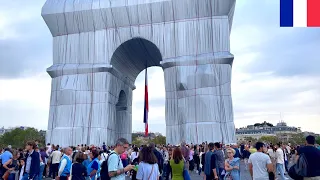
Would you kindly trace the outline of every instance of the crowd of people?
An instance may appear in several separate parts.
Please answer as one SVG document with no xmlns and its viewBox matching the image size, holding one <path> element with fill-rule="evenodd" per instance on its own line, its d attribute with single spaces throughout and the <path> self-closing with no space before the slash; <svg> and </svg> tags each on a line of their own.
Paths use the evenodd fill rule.
<svg viewBox="0 0 320 180">
<path fill-rule="evenodd" d="M 190 174 L 196 175 L 206 180 L 238 180 L 243 179 L 241 175 L 241 168 L 245 171 L 249 171 L 253 180 L 264 180 L 275 179 L 286 180 L 288 174 L 292 179 L 303 180 L 320 180 L 320 148 L 315 146 L 315 136 L 307 136 L 305 146 L 292 146 L 290 143 L 286 144 L 279 143 L 275 144 L 258 142 L 253 145 L 250 142 L 238 145 L 225 145 L 218 142 L 214 143 L 209 143 L 205 142 L 199 145 L 182 143 L 178 145 L 156 145 L 152 143 L 147 145 L 137 146 L 130 144 L 126 139 L 122 138 L 118 139 L 114 146 L 108 146 L 104 143 L 100 146 L 88 145 L 78 145 L 75 147 L 62 147 L 48 143 L 46 147 L 41 147 L 37 141 L 31 141 L 26 143 L 25 149 L 14 149 L 7 147 L 1 151 L 0 162 L 1 162 L 0 177 L 5 180 L 41 180 L 44 178 L 50 178 L 58 180 L 65 180 L 69 179 L 82 180 L 94 180 L 98 179 L 105 180 L 123 180 L 128 179 L 137 180 L 156 180 L 161 179 L 170 180 L 186 180 L 190 179 Z"/>
</svg>

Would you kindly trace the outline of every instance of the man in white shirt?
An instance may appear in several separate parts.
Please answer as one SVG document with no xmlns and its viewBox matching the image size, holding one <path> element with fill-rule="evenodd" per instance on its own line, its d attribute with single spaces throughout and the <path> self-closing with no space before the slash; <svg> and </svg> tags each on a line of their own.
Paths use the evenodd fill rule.
<svg viewBox="0 0 320 180">
<path fill-rule="evenodd" d="M 61 158 L 62 154 L 61 153 L 58 149 L 57 147 L 56 150 L 52 152 L 53 153 L 49 156 L 52 158 L 51 163 L 52 163 L 50 169 L 51 167 L 51 172 L 53 176 L 53 178 L 54 180 L 58 172 L 58 168 Z"/>
<path fill-rule="evenodd" d="M 257 152 L 254 153 L 250 155 L 248 162 L 249 164 L 249 171 L 254 180 L 269 180 L 269 176 L 268 172 L 273 172 L 273 166 L 271 160 L 269 156 L 263 152 L 264 146 L 265 145 L 261 142 L 257 142 L 256 145 Z"/>
<path fill-rule="evenodd" d="M 277 150 L 276 151 L 276 168 L 279 173 L 280 171 L 281 179 L 284 180 L 289 179 L 285 177 L 284 172 L 284 153 L 281 147 L 281 144 L 279 143 L 275 146 Z"/>
</svg>

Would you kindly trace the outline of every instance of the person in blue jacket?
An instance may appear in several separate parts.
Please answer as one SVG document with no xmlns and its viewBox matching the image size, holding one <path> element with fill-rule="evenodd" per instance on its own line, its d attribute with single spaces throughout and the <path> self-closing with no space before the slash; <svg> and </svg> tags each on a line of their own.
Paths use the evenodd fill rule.
<svg viewBox="0 0 320 180">
<path fill-rule="evenodd" d="M 73 151 L 72 150 L 70 147 L 66 147 L 68 148 L 64 148 L 63 151 L 64 153 L 59 164 L 59 169 L 57 179 L 64 180 L 68 180 L 69 175 L 70 177 L 70 172 L 72 164 L 71 157 Z"/>
<path fill-rule="evenodd" d="M 91 159 L 92 159 L 91 163 L 87 166 L 87 173 L 90 178 L 90 179 L 95 180 L 95 178 L 96 174 L 99 178 L 100 174 L 100 161 L 99 163 L 100 157 L 99 152 L 96 150 L 94 150 L 89 154 Z"/>
<path fill-rule="evenodd" d="M 40 154 L 34 150 L 36 148 L 36 144 L 34 141 L 30 141 L 26 143 L 26 150 L 29 152 L 26 154 L 25 161 L 25 165 L 23 171 L 23 175 L 22 180 L 37 180 L 40 170 Z"/>
</svg>

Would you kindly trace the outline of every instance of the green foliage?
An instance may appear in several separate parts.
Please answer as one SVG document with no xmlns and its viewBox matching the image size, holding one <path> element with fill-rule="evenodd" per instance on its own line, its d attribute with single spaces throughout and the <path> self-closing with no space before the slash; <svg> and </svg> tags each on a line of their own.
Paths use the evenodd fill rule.
<svg viewBox="0 0 320 180">
<path fill-rule="evenodd" d="M 297 134 L 293 134 L 291 138 L 290 139 L 292 144 L 295 145 L 300 145 L 305 144 L 305 137 L 303 133 L 299 133 Z"/>
<path fill-rule="evenodd" d="M 166 144 L 166 137 L 161 135 L 160 135 L 158 136 L 157 136 L 153 139 L 150 141 L 156 144 Z"/>
<path fill-rule="evenodd" d="M 1 146 L 8 147 L 6 146 L 10 145 L 14 148 L 24 148 L 25 145 L 27 141 L 36 140 L 38 140 L 40 144 L 43 147 L 45 143 L 45 138 L 37 129 L 33 128 L 28 128 L 24 130 L 19 128 L 17 128 L 9 132 L 6 132 L 4 135 L 0 136 L 0 142 Z"/>
<path fill-rule="evenodd" d="M 319 135 L 316 139 L 316 143 L 319 144 L 320 144 L 320 137 Z"/>
<path fill-rule="evenodd" d="M 247 141 L 252 141 L 250 142 L 256 141 L 256 139 L 252 137 L 245 137 L 246 142 Z"/>
<path fill-rule="evenodd" d="M 278 140 L 277 136 L 263 136 L 258 140 L 261 142 L 263 142 L 275 144 L 279 142 L 279 138 Z"/>
<path fill-rule="evenodd" d="M 132 144 L 139 146 L 141 145 L 145 145 L 151 143 L 151 142 L 157 144 L 166 144 L 166 137 L 162 135 L 159 135 L 152 138 L 153 137 L 149 137 L 147 138 L 139 136 L 139 134 L 133 133 L 132 136 Z"/>
</svg>

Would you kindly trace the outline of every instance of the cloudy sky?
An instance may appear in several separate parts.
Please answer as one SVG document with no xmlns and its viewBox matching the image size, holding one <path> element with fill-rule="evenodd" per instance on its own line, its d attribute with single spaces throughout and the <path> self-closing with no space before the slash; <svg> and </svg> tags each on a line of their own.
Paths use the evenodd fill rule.
<svg viewBox="0 0 320 180">
<path fill-rule="evenodd" d="M 320 132 L 320 60 L 319 56 L 320 46 L 320 28 L 279 28 L 279 0 L 237 0 L 236 9 L 231 37 L 231 51 L 235 56 L 233 69 L 232 88 L 236 127 L 242 127 L 246 125 L 264 121 L 275 123 L 279 122 L 281 111 L 283 120 L 291 126 L 301 127 L 306 131 Z M 0 126 L 10 127 L 15 126 L 30 126 L 46 130 L 49 112 L 50 86 L 50 78 L 44 70 L 52 64 L 52 37 L 40 15 L 40 11 L 45 0 L 17 0 L 13 1 L 0 1 Z M 164 84 L 162 68 L 149 68 L 149 90 L 150 106 L 149 121 L 151 131 L 165 133 L 165 93 L 164 86 L 158 87 L 159 83 Z M 142 71 L 136 81 L 137 88 L 134 92 L 133 107 L 133 131 L 142 131 L 144 126 L 142 122 L 143 114 L 143 86 L 144 75 Z"/>
</svg>

